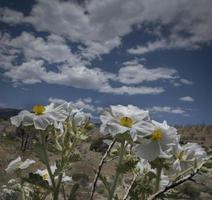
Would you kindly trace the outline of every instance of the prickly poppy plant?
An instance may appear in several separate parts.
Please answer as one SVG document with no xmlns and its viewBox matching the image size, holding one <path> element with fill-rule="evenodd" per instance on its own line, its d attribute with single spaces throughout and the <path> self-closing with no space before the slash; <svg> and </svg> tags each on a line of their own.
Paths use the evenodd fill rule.
<svg viewBox="0 0 212 200">
<path fill-rule="evenodd" d="M 143 110 L 135 106 L 129 105 L 128 106 L 116 105 L 105 109 L 100 116 L 100 133 L 108 145 L 108 147 L 100 162 L 96 167 L 94 180 L 90 186 L 90 200 L 97 199 L 96 195 L 96 191 L 101 183 L 104 187 L 105 194 L 105 199 L 109 200 L 168 199 L 175 195 L 177 186 L 193 178 L 197 173 L 206 173 L 210 164 L 210 157 L 202 147 L 195 143 L 182 144 L 179 135 L 174 127 L 168 125 L 166 121 L 161 123 L 151 119 L 147 110 Z M 37 132 L 38 139 L 33 147 L 42 166 L 42 169 L 31 170 L 34 165 L 35 168 L 37 161 L 29 158 L 23 161 L 20 156 L 9 163 L 5 171 L 15 177 L 9 181 L 7 185 L 2 186 L 2 193 L 13 199 L 14 191 L 18 191 L 21 199 L 39 199 L 43 200 L 48 199 L 58 200 L 61 199 L 68 200 L 75 199 L 79 186 L 74 181 L 70 174 L 73 164 L 82 159 L 80 153 L 77 148 L 88 136 L 88 132 L 93 126 L 88 114 L 80 110 L 72 108 L 70 103 L 64 101 L 62 104 L 56 104 L 52 103 L 46 106 L 40 105 L 34 105 L 32 112 L 24 110 L 17 115 L 11 118 L 11 123 L 17 127 L 23 127 L 35 129 Z M 115 169 L 111 177 L 107 177 L 104 173 L 104 163 L 115 164 Z M 53 161 L 51 160 L 50 154 L 58 157 Z M 25 173 L 26 169 L 30 171 L 29 175 Z"/>
</svg>

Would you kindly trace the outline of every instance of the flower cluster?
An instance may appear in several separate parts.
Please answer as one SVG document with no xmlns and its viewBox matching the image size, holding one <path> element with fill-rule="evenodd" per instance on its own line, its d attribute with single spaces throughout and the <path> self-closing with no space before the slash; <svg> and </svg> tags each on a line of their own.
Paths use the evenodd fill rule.
<svg viewBox="0 0 212 200">
<path fill-rule="evenodd" d="M 29 177 L 21 177 L 23 181 L 29 183 L 37 189 L 37 186 L 46 190 L 46 193 L 36 196 L 36 198 L 41 199 L 50 193 L 54 199 L 58 199 L 62 185 L 68 182 L 73 182 L 71 177 L 66 175 L 67 170 L 72 168 L 72 163 L 78 161 L 80 157 L 76 150 L 76 145 L 87 138 L 86 131 L 90 124 L 90 115 L 78 109 L 72 107 L 70 103 L 64 101 L 61 103 L 51 103 L 45 106 L 41 105 L 37 105 L 33 106 L 32 111 L 25 110 L 21 111 L 18 115 L 11 118 L 11 123 L 17 127 L 29 127 L 25 130 L 29 131 L 31 127 L 38 131 L 38 142 L 34 146 L 36 152 L 41 162 L 45 165 L 45 169 L 42 170 L 38 169 L 32 173 L 29 174 Z M 36 161 L 28 159 L 22 162 L 20 155 L 18 158 L 10 162 L 5 170 L 9 173 L 16 172 L 17 175 L 22 176 L 21 170 L 28 168 L 32 164 Z M 51 145 L 52 150 L 61 158 L 57 160 L 55 164 L 51 165 L 48 153 L 50 146 Z M 39 189 L 38 194 L 42 191 Z M 50 140 L 51 144 L 47 142 Z M 70 196 L 74 194 L 70 194 Z"/>
<path fill-rule="evenodd" d="M 160 189 L 164 188 L 180 176 L 191 173 L 209 159 L 207 154 L 203 148 L 195 143 L 189 143 L 182 145 L 180 140 L 180 136 L 177 132 L 176 128 L 168 125 L 166 121 L 161 123 L 151 119 L 148 111 L 144 110 L 132 105 L 125 106 L 117 105 L 105 109 L 100 116 L 101 123 L 100 130 L 100 134 L 111 136 L 107 138 L 114 140 L 110 144 L 99 166 L 95 179 L 90 200 L 92 200 L 99 175 L 108 193 L 108 200 L 112 200 L 114 198 L 118 181 L 124 174 L 129 172 L 135 175 L 134 191 L 143 191 L 143 196 L 155 193 Z M 32 127 L 39 131 L 39 141 L 35 148 L 41 161 L 45 166 L 44 170 L 37 169 L 28 179 L 24 178 L 28 183 L 38 185 L 48 190 L 47 194 L 51 193 L 54 200 L 58 200 L 61 186 L 67 182 L 72 182 L 72 178 L 65 173 L 72 167 L 72 163 L 80 160 L 80 156 L 75 147 L 81 142 L 87 138 L 87 131 L 90 126 L 90 115 L 78 109 L 72 107 L 70 103 L 64 101 L 60 103 L 52 103 L 46 106 L 40 105 L 33 106 L 32 112 L 25 110 L 20 112 L 18 115 L 11 118 L 11 123 L 17 127 L 22 126 Z M 116 165 L 116 171 L 112 183 L 107 181 L 108 179 L 102 175 L 100 176 L 100 170 L 105 161 L 104 159 L 109 155 L 112 148 L 116 152 L 111 160 L 119 159 Z M 23 162 L 20 157 L 10 162 L 6 170 L 8 173 L 25 169 L 36 161 L 28 159 Z M 51 146 L 57 154 L 61 156 L 61 159 L 56 161 L 56 164 L 51 165 L 48 156 L 49 145 L 47 138 L 51 140 Z M 133 192 L 133 187 L 129 191 Z M 155 185 L 154 189 L 151 185 Z"/>
<path fill-rule="evenodd" d="M 152 184 L 157 184 L 155 192 L 161 188 L 163 188 L 169 184 L 171 180 L 182 172 L 189 170 L 194 170 L 209 158 L 208 157 L 204 149 L 196 143 L 188 143 L 184 145 L 181 145 L 180 136 L 177 132 L 176 128 L 168 125 L 166 121 L 162 123 L 152 120 L 149 115 L 148 111 L 143 110 L 131 105 L 126 106 L 119 105 L 115 106 L 111 106 L 106 110 L 103 113 L 100 117 L 102 124 L 100 130 L 102 134 L 110 134 L 113 138 L 123 135 L 128 134 L 133 141 L 131 144 L 133 152 L 140 160 L 136 166 L 140 175 L 144 175 L 150 173 L 154 174 L 155 178 Z M 152 183 L 151 180 L 148 184 Z"/>
</svg>

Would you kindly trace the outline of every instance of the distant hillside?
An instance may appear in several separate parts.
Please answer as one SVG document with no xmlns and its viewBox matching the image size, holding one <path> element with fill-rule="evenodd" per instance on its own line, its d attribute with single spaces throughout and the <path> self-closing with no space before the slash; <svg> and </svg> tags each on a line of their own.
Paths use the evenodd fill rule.
<svg viewBox="0 0 212 200">
<path fill-rule="evenodd" d="M 212 148 L 212 125 L 207 125 L 202 124 L 198 125 L 192 125 L 180 126 L 176 126 L 177 129 L 179 134 L 180 134 L 183 141 L 186 142 L 196 142 L 204 146 Z"/>
<path fill-rule="evenodd" d="M 3 119 L 8 119 L 13 116 L 18 114 L 20 111 L 19 109 L 7 108 L 1 108 L 0 106 L 0 118 Z"/>
</svg>

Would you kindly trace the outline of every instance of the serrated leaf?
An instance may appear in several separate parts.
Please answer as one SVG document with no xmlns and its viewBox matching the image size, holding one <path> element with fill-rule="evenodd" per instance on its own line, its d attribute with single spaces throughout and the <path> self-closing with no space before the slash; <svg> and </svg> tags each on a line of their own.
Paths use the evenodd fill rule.
<svg viewBox="0 0 212 200">
<path fill-rule="evenodd" d="M 131 144 L 133 141 L 128 131 L 126 132 L 121 134 L 117 134 L 116 136 L 117 142 L 121 142 L 120 143 L 124 141 L 126 141 Z"/>
<path fill-rule="evenodd" d="M 36 143 L 34 146 L 35 151 L 41 162 L 43 162 L 45 165 L 46 160 L 45 162 L 45 155 L 43 146 L 39 143 Z"/>
<path fill-rule="evenodd" d="M 124 162 L 116 169 L 121 173 L 126 173 L 134 169 L 136 165 L 138 162 L 138 160 L 133 158 L 134 157 L 127 157 L 125 161 L 124 159 Z"/>
<path fill-rule="evenodd" d="M 102 182 L 103 183 L 105 187 L 108 192 L 110 191 L 110 186 L 109 182 L 108 182 L 106 177 L 104 175 L 100 174 L 99 177 Z"/>
<path fill-rule="evenodd" d="M 151 179 L 155 179 L 156 178 L 156 174 L 150 171 L 145 175 L 147 176 Z"/>
<path fill-rule="evenodd" d="M 73 153 L 69 156 L 68 161 L 69 162 L 71 163 L 76 162 L 81 160 L 80 154 L 78 153 Z"/>
</svg>

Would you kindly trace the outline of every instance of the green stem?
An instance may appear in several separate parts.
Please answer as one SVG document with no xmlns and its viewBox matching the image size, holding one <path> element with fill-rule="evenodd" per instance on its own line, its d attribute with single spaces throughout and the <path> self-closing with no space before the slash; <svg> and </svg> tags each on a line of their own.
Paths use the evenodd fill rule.
<svg viewBox="0 0 212 200">
<path fill-rule="evenodd" d="M 54 192 L 54 200 L 58 200 L 59 195 L 60 187 L 62 180 L 63 174 L 62 172 L 59 176 L 58 180 L 57 185 Z"/>
<path fill-rule="evenodd" d="M 42 140 L 42 144 L 44 152 L 44 154 L 45 164 L 49 175 L 52 183 L 53 189 L 57 188 L 56 187 L 53 174 L 52 173 L 49 162 L 49 160 L 46 147 L 47 147 L 46 145 L 45 136 L 42 132 L 41 134 Z"/>
<path fill-rule="evenodd" d="M 66 195 L 64 185 L 62 185 L 62 189 L 63 195 L 64 200 L 66 200 Z"/>
<path fill-rule="evenodd" d="M 115 176 L 114 180 L 112 184 L 108 198 L 108 200 L 112 200 L 113 199 L 117 184 L 119 177 L 121 173 L 120 174 L 119 168 L 122 163 L 125 151 L 125 141 L 124 139 L 121 143 L 121 146 L 119 160 L 118 165 Z"/>
<path fill-rule="evenodd" d="M 159 167 L 157 168 L 156 169 L 156 180 L 155 191 L 156 193 L 159 189 L 161 176 L 162 169 L 163 168 Z"/>
</svg>

